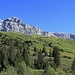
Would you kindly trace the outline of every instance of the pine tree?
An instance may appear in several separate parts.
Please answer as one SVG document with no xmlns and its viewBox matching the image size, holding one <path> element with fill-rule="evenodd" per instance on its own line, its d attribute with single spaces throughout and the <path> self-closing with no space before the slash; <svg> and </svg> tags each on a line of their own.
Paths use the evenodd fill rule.
<svg viewBox="0 0 75 75">
<path fill-rule="evenodd" d="M 0 53 L 0 72 L 3 68 L 7 68 L 8 64 L 8 58 L 6 50 L 7 50 L 5 45 L 1 48 Z"/>
<path fill-rule="evenodd" d="M 52 52 L 51 54 L 51 49 L 50 47 L 49 58 L 50 56 L 50 60 L 51 62 Z"/>
<path fill-rule="evenodd" d="M 36 70 L 37 66 L 37 59 L 34 59 L 34 67 Z"/>
<path fill-rule="evenodd" d="M 74 70 L 75 70 L 75 58 L 74 56 L 74 60 L 73 60 L 71 69 Z"/>
<path fill-rule="evenodd" d="M 60 66 L 60 55 L 59 48 L 55 46 L 54 45 L 53 51 L 54 63 L 57 68 Z"/>
<path fill-rule="evenodd" d="M 21 62 L 23 61 L 22 53 L 21 53 L 19 49 L 16 54 L 15 61 L 15 65 L 16 65 Z"/>
<path fill-rule="evenodd" d="M 48 44 L 50 48 L 51 47 L 52 47 L 52 42 Z"/>
<path fill-rule="evenodd" d="M 34 49 L 35 53 L 37 50 L 35 46 Z"/>
<path fill-rule="evenodd" d="M 44 64 L 44 60 L 41 50 L 40 51 L 38 54 L 37 63 L 37 69 L 43 69 L 43 64 L 44 66 L 43 62 Z"/>
<path fill-rule="evenodd" d="M 29 59 L 28 52 L 24 47 L 23 50 L 23 58 L 26 64 L 27 67 L 29 64 Z"/>
<path fill-rule="evenodd" d="M 43 46 L 42 53 L 44 53 L 45 56 L 47 56 L 47 52 L 45 46 Z"/>
<path fill-rule="evenodd" d="M 14 65 L 15 59 L 15 55 L 16 57 L 15 51 L 13 46 L 10 46 L 8 50 L 9 52 L 8 60 L 9 60 L 10 65 Z"/>
</svg>

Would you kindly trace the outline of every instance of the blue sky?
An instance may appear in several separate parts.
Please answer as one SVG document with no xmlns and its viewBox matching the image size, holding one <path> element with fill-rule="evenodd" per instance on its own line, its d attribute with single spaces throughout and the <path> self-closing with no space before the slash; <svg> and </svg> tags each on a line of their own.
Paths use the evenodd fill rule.
<svg viewBox="0 0 75 75">
<path fill-rule="evenodd" d="M 3 20 L 7 18 L 15 16 L 20 18 L 24 23 L 30 24 L 38 27 L 42 29 L 43 30 L 53 32 L 64 32 L 71 33 L 75 33 L 75 0 L 1 0 L 0 3 L 0 19 L 4 19 Z"/>
</svg>

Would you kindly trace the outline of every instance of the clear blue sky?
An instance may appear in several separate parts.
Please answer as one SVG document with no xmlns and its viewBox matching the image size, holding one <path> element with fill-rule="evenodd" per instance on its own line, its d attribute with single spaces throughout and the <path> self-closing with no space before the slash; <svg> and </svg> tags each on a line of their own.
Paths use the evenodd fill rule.
<svg viewBox="0 0 75 75">
<path fill-rule="evenodd" d="M 0 3 L 0 19 L 4 19 L 3 20 L 7 18 L 15 16 L 20 18 L 24 23 L 30 24 L 38 27 L 42 29 L 43 30 L 53 32 L 64 32 L 71 33 L 75 33 L 75 0 L 1 0 Z"/>
</svg>

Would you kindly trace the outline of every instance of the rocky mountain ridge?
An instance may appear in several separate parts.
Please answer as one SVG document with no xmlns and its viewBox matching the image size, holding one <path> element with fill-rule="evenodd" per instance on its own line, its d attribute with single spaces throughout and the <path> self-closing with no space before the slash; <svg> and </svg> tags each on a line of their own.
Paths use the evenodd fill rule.
<svg viewBox="0 0 75 75">
<path fill-rule="evenodd" d="M 56 32 L 58 33 L 48 32 L 44 31 L 37 27 L 27 24 L 23 23 L 19 18 L 15 17 L 12 17 L 4 20 L 0 20 L 0 29 L 1 31 L 12 32 L 19 32 L 25 34 L 32 35 L 30 34 L 35 34 L 45 36 L 52 36 L 60 38 L 68 39 L 72 39 L 75 40 L 75 34 L 64 33 L 60 33 Z"/>
</svg>

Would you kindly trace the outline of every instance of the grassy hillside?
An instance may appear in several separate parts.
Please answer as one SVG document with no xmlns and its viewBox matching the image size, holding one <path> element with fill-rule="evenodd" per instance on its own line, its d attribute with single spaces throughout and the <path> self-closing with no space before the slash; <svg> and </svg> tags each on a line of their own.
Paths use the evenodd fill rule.
<svg viewBox="0 0 75 75">
<path fill-rule="evenodd" d="M 53 51 L 53 47 L 56 46 L 58 47 L 60 51 L 61 63 L 60 67 L 58 68 L 63 69 L 71 69 L 72 62 L 74 57 L 75 49 L 75 40 L 69 40 L 65 39 L 57 38 L 50 36 L 52 37 L 48 37 L 36 35 L 26 35 L 18 33 L 10 32 L 0 32 L 0 50 L 3 50 L 1 49 L 5 50 L 9 57 L 9 54 L 7 50 L 11 49 L 12 50 L 14 51 L 12 52 L 13 56 L 16 56 L 18 51 L 21 49 L 22 54 L 23 52 L 23 47 L 20 46 L 24 46 L 27 47 L 27 48 L 29 52 L 28 51 L 30 58 L 29 56 L 29 60 L 30 64 L 29 64 L 32 69 L 30 69 L 34 71 L 35 73 L 36 71 L 35 75 L 38 71 L 38 74 L 37 75 L 39 74 L 42 75 L 43 71 L 44 70 L 38 70 L 34 69 L 34 63 L 33 63 L 35 58 L 37 58 L 38 54 L 38 53 L 40 50 L 41 49 L 42 50 L 44 46 L 46 49 L 47 53 L 49 53 L 51 49 L 51 53 Z M 47 56 L 43 59 L 48 60 L 49 60 L 49 56 Z M 37 51 L 35 53 L 34 49 L 36 46 Z M 14 59 L 12 56 L 12 60 Z M 55 70 L 50 69 L 53 71 Z M 52 59 L 53 61 L 53 56 Z"/>
<path fill-rule="evenodd" d="M 58 38 L 52 37 L 48 37 L 36 35 L 26 35 L 18 33 L 14 33 L 10 32 L 12 33 L 8 32 L 0 32 L 1 33 L 8 36 L 13 38 L 16 39 L 23 41 L 30 41 L 31 44 L 32 42 L 32 46 L 35 47 L 36 46 L 38 48 L 42 48 L 43 44 L 44 45 L 47 47 L 47 51 L 49 51 L 49 45 L 52 41 L 52 46 L 57 46 L 61 49 L 67 52 L 71 52 L 75 53 L 75 40 L 70 40 Z"/>
</svg>

